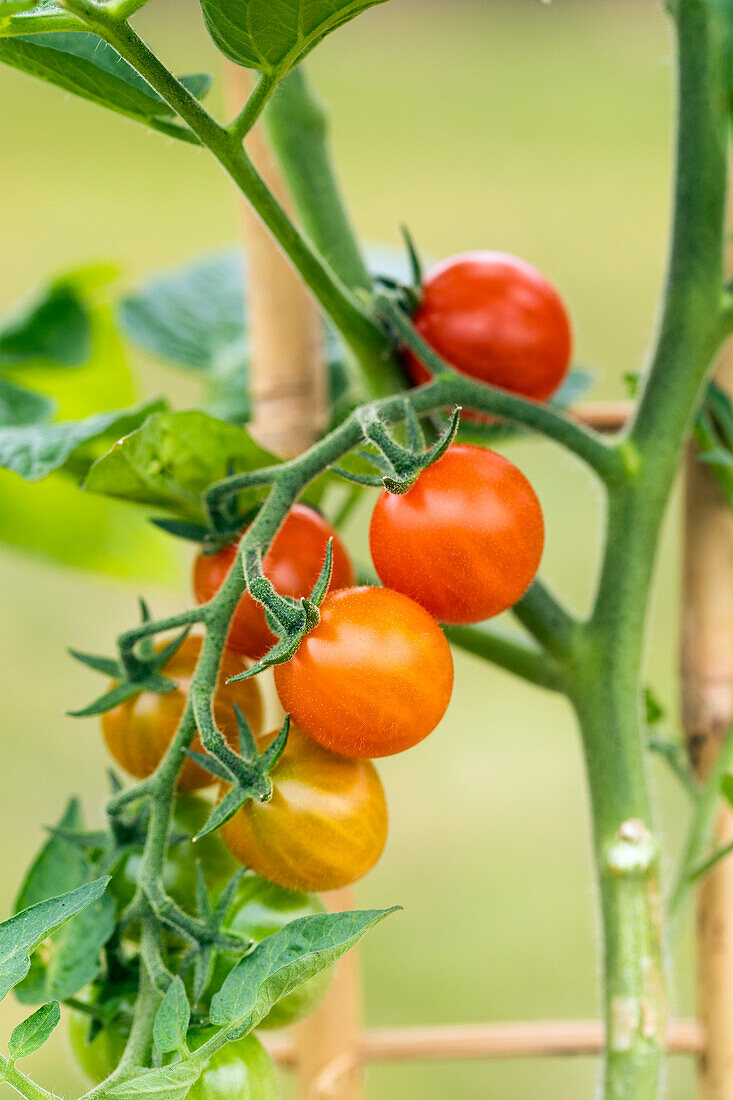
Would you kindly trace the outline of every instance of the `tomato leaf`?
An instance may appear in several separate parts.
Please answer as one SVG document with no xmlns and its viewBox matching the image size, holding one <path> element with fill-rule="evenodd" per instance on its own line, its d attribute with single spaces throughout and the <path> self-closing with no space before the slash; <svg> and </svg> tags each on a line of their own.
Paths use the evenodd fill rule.
<svg viewBox="0 0 733 1100">
<path fill-rule="evenodd" d="M 109 881 L 109 877 L 103 877 L 62 895 L 46 900 L 26 909 L 0 924 L 0 1000 L 11 989 L 24 979 L 30 968 L 30 955 L 51 933 L 61 928 L 75 916 L 102 897 Z"/>
<path fill-rule="evenodd" d="M 200 1077 L 202 1070 L 201 1064 L 195 1060 L 188 1060 L 163 1068 L 144 1073 L 128 1081 L 123 1082 L 105 1090 L 104 1097 L 118 1097 L 141 1098 L 145 1100 L 183 1100 L 192 1086 Z"/>
<path fill-rule="evenodd" d="M 52 0 L 41 0 L 35 3 L 24 0 L 4 0 L 0 4 L 0 38 L 12 37 L 26 33 L 54 31 L 85 31 L 85 25 L 76 17 L 65 11 Z"/>
<path fill-rule="evenodd" d="M 31 1055 L 43 1046 L 53 1032 L 60 1021 L 60 1007 L 58 1001 L 53 1001 L 42 1006 L 13 1030 L 8 1046 L 8 1050 L 11 1060 L 16 1061 Z"/>
<path fill-rule="evenodd" d="M 113 438 L 124 434 L 139 426 L 152 413 L 161 409 L 163 402 L 153 401 L 126 409 L 92 415 L 84 420 L 26 424 L 0 428 L 0 466 L 17 474 L 26 481 L 37 481 L 66 465 L 73 455 L 91 442 L 111 434 Z"/>
<path fill-rule="evenodd" d="M 214 1024 L 225 1026 L 236 1024 L 238 1035 L 246 1035 L 269 1013 L 275 1003 L 319 972 L 330 966 L 357 943 L 368 931 L 396 909 L 317 914 L 301 918 L 291 922 L 275 934 L 265 939 L 236 965 L 212 1000 L 210 1017 Z"/>
<path fill-rule="evenodd" d="M 91 324 L 86 302 L 73 278 L 61 277 L 40 291 L 9 318 L 0 323 L 0 366 L 17 365 L 38 359 L 44 359 L 62 366 L 77 366 L 87 361 L 91 353 Z"/>
<path fill-rule="evenodd" d="M 155 1018 L 153 1036 L 156 1048 L 163 1055 L 183 1050 L 190 1019 L 190 1008 L 185 988 L 181 977 L 177 975 L 171 983 L 163 998 Z"/>
<path fill-rule="evenodd" d="M 233 61 L 279 79 L 291 69 L 326 36 L 362 13 L 386 0 L 200 0 L 209 33 L 220 50 Z"/>
<path fill-rule="evenodd" d="M 52 999 L 64 1000 L 73 995 L 95 978 L 99 971 L 101 950 L 114 931 L 114 900 L 107 894 L 103 894 L 80 915 L 51 938 L 44 959 L 34 958 L 29 975 L 17 986 L 16 995 L 22 1003 L 33 1004 Z M 46 842 L 30 868 L 16 902 L 16 912 L 44 901 L 62 892 L 67 892 L 85 884 L 95 875 L 94 867 L 77 845 L 62 834 L 77 831 L 83 826 L 78 801 L 71 799 L 54 833 Z"/>
<path fill-rule="evenodd" d="M 171 109 L 135 70 L 112 47 L 97 36 L 89 33 L 60 31 L 52 34 L 34 34 L 0 39 L 0 61 L 97 104 L 123 114 L 171 136 L 196 144 L 200 141 L 189 129 L 173 119 Z M 205 73 L 180 79 L 196 95 L 204 95 L 211 83 Z"/>
<path fill-rule="evenodd" d="M 201 498 L 204 491 L 214 482 L 233 472 L 253 470 L 276 463 L 276 459 L 257 444 L 244 429 L 199 412 L 159 413 L 150 417 L 143 426 L 123 439 L 93 465 L 83 486 L 89 491 L 163 508 L 194 521 L 205 519 Z M 245 507 L 250 507 L 268 491 L 259 487 L 240 495 Z"/>
<path fill-rule="evenodd" d="M 53 413 L 55 405 L 53 400 L 43 395 L 19 386 L 0 376 L 0 428 L 9 427 L 19 427 L 47 421 Z"/>
</svg>

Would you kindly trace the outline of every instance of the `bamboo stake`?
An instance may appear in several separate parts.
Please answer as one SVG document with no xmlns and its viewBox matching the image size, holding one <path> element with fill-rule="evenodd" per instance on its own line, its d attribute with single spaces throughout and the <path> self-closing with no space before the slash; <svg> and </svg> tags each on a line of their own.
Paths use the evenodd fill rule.
<svg viewBox="0 0 733 1100">
<path fill-rule="evenodd" d="M 684 578 L 682 636 L 682 689 L 683 717 L 691 760 L 700 777 L 707 775 L 733 717 L 733 514 L 709 471 L 698 461 L 692 444 L 686 459 Z M 700 1063 L 700 1100 L 733 1100 L 733 860 L 723 860 L 703 882 L 697 900 L 698 1011 L 706 1037 L 706 1052 Z M 723 352 L 716 377 L 719 385 L 733 391 L 733 345 L 729 344 Z M 714 833 L 719 844 L 733 840 L 733 812 L 723 807 Z"/>
<path fill-rule="evenodd" d="M 320 319 L 309 293 L 247 204 L 243 202 L 241 213 L 245 249 L 248 257 L 250 330 L 251 335 L 250 390 L 253 403 L 252 433 L 263 446 L 286 458 L 304 451 L 317 437 L 327 419 L 327 376 Z M 336 968 L 333 983 L 321 1008 L 294 1031 L 299 1100 L 361 1100 L 359 1051 L 360 995 L 356 951 L 352 951 Z M 287 192 L 261 128 L 257 125 L 247 138 L 247 149 L 259 171 L 284 207 L 288 206 Z M 227 65 L 227 81 L 233 109 L 239 111 L 251 87 L 251 74 L 239 66 Z M 331 903 L 335 909 L 354 908 L 349 890 L 333 894 Z"/>
<path fill-rule="evenodd" d="M 281 457 L 292 457 L 309 447 L 325 424 L 327 415 L 327 383 L 320 320 L 308 291 L 247 203 L 241 202 L 241 218 L 245 248 L 248 258 L 251 353 L 250 372 L 250 389 L 253 406 L 251 433 L 262 445 Z M 255 127 L 246 140 L 247 149 L 259 171 L 280 202 L 287 208 L 288 200 L 284 185 L 260 127 Z M 251 87 L 251 73 L 238 66 L 228 63 L 227 74 L 230 101 L 235 110 L 241 108 Z"/>
<path fill-rule="evenodd" d="M 298 1100 L 360 1100 L 363 1091 L 361 1009 L 358 957 L 356 950 L 351 950 L 336 966 L 332 984 L 324 1003 L 307 1019 L 295 1028 L 292 1056 L 295 1062 Z M 348 889 L 335 892 L 326 899 L 333 911 L 354 909 L 352 891 Z"/>
<path fill-rule="evenodd" d="M 604 1048 L 604 1028 L 600 1021 L 524 1021 L 516 1022 L 366 1030 L 362 1033 L 359 1045 L 359 1055 L 364 1062 L 462 1060 L 581 1056 L 600 1054 Z M 677 1020 L 670 1023 L 668 1031 L 668 1052 L 675 1054 L 700 1055 L 703 1048 L 702 1028 L 696 1020 Z M 278 1065 L 293 1067 L 298 1056 L 295 1045 L 288 1039 L 267 1039 L 265 1044 Z"/>
</svg>

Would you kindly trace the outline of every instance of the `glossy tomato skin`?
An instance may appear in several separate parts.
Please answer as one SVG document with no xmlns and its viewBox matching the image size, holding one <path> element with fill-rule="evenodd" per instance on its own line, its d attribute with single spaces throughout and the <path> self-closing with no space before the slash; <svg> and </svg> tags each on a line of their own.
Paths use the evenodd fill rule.
<svg viewBox="0 0 733 1100">
<path fill-rule="evenodd" d="M 169 846 L 163 870 L 163 885 L 169 895 L 188 912 L 196 912 L 196 861 L 200 862 L 210 894 L 215 900 L 239 866 L 217 832 L 210 833 L 194 844 L 192 839 L 204 825 L 212 810 L 212 802 L 193 794 L 179 794 L 176 801 L 170 835 L 177 837 L 185 834 L 186 837 Z M 112 876 L 109 888 L 120 912 L 132 899 L 137 887 L 143 856 L 142 845 L 130 850 Z"/>
<path fill-rule="evenodd" d="M 479 251 L 461 254 L 448 259 L 429 272 L 423 284 L 421 301 L 412 321 L 425 340 L 455 369 L 468 376 L 538 401 L 545 401 L 559 388 L 569 368 L 572 349 L 572 334 L 567 310 L 555 289 L 536 268 L 516 257 L 504 253 Z M 405 351 L 405 362 L 409 376 L 416 385 L 431 378 L 430 370 L 409 351 Z"/>
<path fill-rule="evenodd" d="M 225 930 L 245 935 L 257 943 L 281 930 L 292 921 L 325 912 L 325 907 L 316 895 L 286 889 L 250 872 L 243 878 L 225 924 Z M 305 1018 L 316 1008 L 327 992 L 332 976 L 331 967 L 320 972 L 277 1002 L 267 1017 L 258 1024 L 258 1028 L 271 1029 L 286 1027 Z M 231 958 L 219 955 L 209 989 L 213 993 L 220 988 L 234 964 Z M 208 997 L 205 996 L 204 1007 L 208 1007 Z"/>
<path fill-rule="evenodd" d="M 271 774 L 274 788 L 272 799 L 267 803 L 247 802 L 221 830 L 224 841 L 242 864 L 275 883 L 288 889 L 311 892 L 341 888 L 358 880 L 376 864 L 386 841 L 388 823 L 386 802 L 379 776 L 370 761 L 345 758 L 323 749 L 292 724 L 285 752 Z M 260 750 L 268 745 L 276 734 L 272 733 L 258 739 Z"/>
<path fill-rule="evenodd" d="M 242 1039 L 228 1044 L 211 1057 L 199 1079 L 187 1094 L 187 1100 L 280 1100 L 281 1095 L 274 1066 L 269 1056 L 257 1038 L 251 1034 Z M 206 1030 L 199 1033 L 201 1037 L 192 1039 L 191 1046 L 195 1050 L 215 1032 Z"/>
<path fill-rule="evenodd" d="M 541 506 L 531 485 L 518 468 L 502 456 L 481 447 L 460 444 L 454 445 L 435 463 L 422 472 L 411 489 L 404 496 L 381 492 L 373 511 L 370 528 L 370 548 L 376 571 L 384 584 L 410 596 L 442 623 L 465 624 L 485 620 L 513 606 L 527 590 L 538 570 L 544 546 L 544 524 Z"/>
<path fill-rule="evenodd" d="M 293 659 L 275 668 L 275 682 L 282 705 L 306 734 L 321 745 L 345 756 L 373 758 L 396 754 L 420 742 L 437 726 L 449 704 L 453 683 L 453 665 L 449 645 L 437 624 L 416 602 L 401 593 L 386 588 L 360 587 L 333 593 L 322 602 L 320 623 L 305 637 Z"/>
<path fill-rule="evenodd" d="M 264 559 L 263 571 L 280 594 L 293 597 L 307 596 L 312 591 L 324 562 L 329 538 L 333 538 L 333 569 L 330 588 L 334 590 L 354 584 L 353 567 L 347 552 L 335 530 L 319 513 L 301 504 L 295 504 L 291 510 Z M 263 608 L 246 592 L 235 609 L 227 645 L 255 660 L 259 659 L 275 644 L 276 638 L 268 626 Z M 236 557 L 238 543 L 231 543 L 212 555 L 198 554 L 194 565 L 193 586 L 195 597 L 201 603 L 209 601 L 220 588 Z"/>
<path fill-rule="evenodd" d="M 202 638 L 188 635 L 177 652 L 162 669 L 163 674 L 177 682 L 179 686 L 175 691 L 165 694 L 141 692 L 101 716 L 101 722 L 104 739 L 114 759 L 130 775 L 142 779 L 153 773 L 163 757 L 174 735 L 185 707 L 188 689 L 202 645 Z M 263 706 L 259 688 L 252 679 L 227 685 L 226 680 L 244 671 L 246 666 L 242 656 L 228 649 L 224 650 L 214 702 L 214 713 L 220 730 L 234 747 L 238 742 L 238 730 L 233 704 L 237 702 L 256 734 L 262 730 Z M 179 790 L 188 791 L 211 786 L 215 779 L 189 758 L 184 764 L 179 779 Z M 191 744 L 194 751 L 204 751 L 199 737 Z"/>
</svg>

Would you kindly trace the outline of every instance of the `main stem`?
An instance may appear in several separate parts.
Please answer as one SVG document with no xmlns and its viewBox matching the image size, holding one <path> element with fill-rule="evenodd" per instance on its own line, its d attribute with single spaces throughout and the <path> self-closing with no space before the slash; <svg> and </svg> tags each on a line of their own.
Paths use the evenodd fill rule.
<svg viewBox="0 0 733 1100">
<path fill-rule="evenodd" d="M 708 0 L 679 0 L 673 11 L 677 31 L 679 110 L 674 222 L 668 276 L 659 331 L 636 416 L 624 444 L 635 460 L 626 482 L 610 487 L 606 549 L 594 611 L 575 639 L 571 654 L 570 691 L 582 732 L 590 792 L 604 939 L 604 1006 L 608 1032 L 604 1097 L 608 1100 L 652 1100 L 657 1094 L 667 1015 L 658 855 L 646 779 L 640 690 L 648 599 L 660 530 L 681 452 L 705 378 L 722 335 L 722 259 L 725 213 L 727 119 L 723 26 L 718 7 Z"/>
</svg>

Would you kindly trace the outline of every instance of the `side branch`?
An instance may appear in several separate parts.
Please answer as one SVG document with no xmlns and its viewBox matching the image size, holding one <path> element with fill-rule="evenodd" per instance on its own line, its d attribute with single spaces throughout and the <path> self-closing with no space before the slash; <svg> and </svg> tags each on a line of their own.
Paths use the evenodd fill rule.
<svg viewBox="0 0 733 1100">
<path fill-rule="evenodd" d="M 459 626 L 447 625 L 442 628 L 451 643 L 502 668 L 535 685 L 554 691 L 563 691 L 561 670 L 551 656 L 517 636 L 486 624 L 474 626 Z"/>
</svg>

